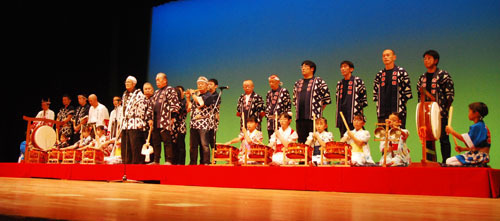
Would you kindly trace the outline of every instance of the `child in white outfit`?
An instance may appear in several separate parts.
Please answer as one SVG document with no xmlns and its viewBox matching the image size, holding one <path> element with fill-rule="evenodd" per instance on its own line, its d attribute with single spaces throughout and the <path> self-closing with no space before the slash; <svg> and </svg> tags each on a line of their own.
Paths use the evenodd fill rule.
<svg viewBox="0 0 500 221">
<path fill-rule="evenodd" d="M 316 165 L 321 164 L 321 153 L 320 149 L 321 147 L 325 148 L 326 143 L 334 140 L 333 134 L 325 130 L 328 128 L 327 121 L 325 118 L 321 117 L 321 118 L 316 119 L 315 123 L 316 133 L 310 132 L 305 143 L 306 144 L 311 146 L 312 145 L 314 149 L 312 158 L 312 162 Z M 314 139 L 314 144 L 313 142 Z"/>
<path fill-rule="evenodd" d="M 409 130 L 399 128 L 399 125 L 401 125 L 401 121 L 398 113 L 392 113 L 386 121 L 390 124 L 390 130 L 401 130 L 401 134 L 399 137 L 389 136 L 389 139 L 397 139 L 397 142 L 389 141 L 388 149 L 386 159 L 386 166 L 408 166 L 411 162 L 409 150 L 406 144 L 406 141 L 409 135 Z M 384 149 L 385 145 L 386 145 L 385 141 L 381 141 L 380 146 L 380 151 L 382 152 L 382 156 L 379 164 L 383 166 L 384 160 L 384 155 L 383 157 Z"/>
<path fill-rule="evenodd" d="M 287 146 L 291 143 L 295 143 L 298 138 L 298 134 L 294 130 L 289 127 L 292 117 L 287 113 L 282 113 L 279 117 L 279 122 L 281 126 L 278 131 L 276 131 L 271 135 L 269 146 L 274 149 L 274 153 L 272 159 L 273 164 L 279 165 L 283 164 L 283 152 L 282 148 Z"/>
<path fill-rule="evenodd" d="M 354 130 L 346 132 L 340 142 L 346 142 L 352 146 L 351 155 L 351 164 L 359 166 L 369 164 L 375 164 L 371 156 L 370 149 L 368 142 L 370 138 L 370 134 L 369 131 L 362 129 L 365 124 L 365 119 L 363 115 L 356 115 L 353 119 Z"/>
<path fill-rule="evenodd" d="M 242 127 L 242 132 L 240 132 L 239 136 L 230 141 L 225 143 L 225 145 L 230 145 L 234 143 L 241 142 L 239 159 L 240 163 L 244 163 L 245 157 L 250 151 L 250 149 L 251 145 L 256 144 L 262 144 L 263 139 L 262 132 L 256 129 L 258 124 L 255 119 L 256 118 L 251 117 L 246 120 L 247 122 L 247 128 Z"/>
</svg>

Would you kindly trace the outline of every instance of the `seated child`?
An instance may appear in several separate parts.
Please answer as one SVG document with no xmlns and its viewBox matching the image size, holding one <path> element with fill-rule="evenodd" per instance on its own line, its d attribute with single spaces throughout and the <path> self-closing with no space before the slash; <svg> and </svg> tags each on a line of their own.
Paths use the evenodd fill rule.
<svg viewBox="0 0 500 221">
<path fill-rule="evenodd" d="M 111 147 L 111 152 L 109 156 L 105 156 L 104 159 L 105 163 L 108 164 L 120 164 L 122 163 L 121 156 L 121 131 L 120 131 L 117 137 L 111 139 L 108 147 Z"/>
<path fill-rule="evenodd" d="M 365 124 L 365 119 L 363 115 L 359 114 L 354 116 L 353 121 L 354 130 L 346 132 L 340 141 L 342 142 L 346 142 L 352 146 L 351 164 L 359 166 L 369 164 L 375 164 L 371 156 L 370 149 L 368 142 L 370 138 L 370 134 L 369 131 L 362 129 Z"/>
<path fill-rule="evenodd" d="M 61 133 L 59 137 L 59 142 L 49 151 L 51 152 L 55 152 L 55 155 L 53 156 L 57 156 L 63 153 L 64 152 L 60 150 L 69 146 L 70 146 L 68 142 L 69 142 L 69 138 L 66 134 L 62 133 Z M 60 153 L 57 153 L 58 152 Z M 62 160 L 62 157 L 61 158 Z"/>
<path fill-rule="evenodd" d="M 82 128 L 80 140 L 70 146 L 62 148 L 60 148 L 60 150 L 64 150 L 79 149 L 79 150 L 87 148 L 87 146 L 89 146 L 93 140 L 92 136 L 91 135 L 91 127 L 87 126 Z"/>
<path fill-rule="evenodd" d="M 328 128 L 327 121 L 325 118 L 322 117 L 315 120 L 316 133 L 310 132 L 309 135 L 305 143 L 305 144 L 309 145 L 313 145 L 314 149 L 312 158 L 312 162 L 316 165 L 320 164 L 321 162 L 321 155 L 320 148 L 322 147 L 324 148 L 327 142 L 333 141 L 333 134 L 325 130 Z"/>
<path fill-rule="evenodd" d="M 289 127 L 292 117 L 287 113 L 282 113 L 279 117 L 279 122 L 281 127 L 271 135 L 269 146 L 274 149 L 274 153 L 272 159 L 274 165 L 279 165 L 283 164 L 283 152 L 282 148 L 287 146 L 291 143 L 295 143 L 298 138 L 298 134 L 294 130 Z"/>
<path fill-rule="evenodd" d="M 239 136 L 235 138 L 230 141 L 225 143 L 225 145 L 230 145 L 234 143 L 241 142 L 239 160 L 242 164 L 245 160 L 245 158 L 249 152 L 252 144 L 262 144 L 263 139 L 262 132 L 256 129 L 258 124 L 255 118 L 251 117 L 247 119 L 247 126 L 242 128 L 242 132 L 240 132 Z"/>
<path fill-rule="evenodd" d="M 109 156 L 112 150 L 113 146 L 114 145 L 109 145 L 113 143 L 114 143 L 114 139 L 110 139 L 109 136 L 106 136 L 106 130 L 104 126 L 102 125 L 96 127 L 96 137 L 94 141 L 92 146 L 96 149 L 99 149 L 103 151 L 104 155 L 105 156 Z"/>
<path fill-rule="evenodd" d="M 69 146 L 69 138 L 63 133 L 61 133 L 59 137 L 60 141 L 56 144 L 55 148 L 58 149 L 64 148 Z"/>
<path fill-rule="evenodd" d="M 400 128 L 401 122 L 399 115 L 399 113 L 392 113 L 386 121 L 388 123 L 391 130 L 401 130 L 401 134 L 400 137 L 389 136 L 389 139 L 397 139 L 397 142 L 389 141 L 388 150 L 387 152 L 386 163 L 387 166 L 408 166 L 411 162 L 409 150 L 406 144 L 406 141 L 409 135 L 408 130 Z M 381 141 L 380 146 L 380 151 L 382 152 L 382 156 L 379 164 L 383 166 L 384 160 L 384 156 L 383 156 L 385 145 L 385 141 Z"/>
<path fill-rule="evenodd" d="M 477 165 L 489 163 L 489 152 L 491 144 L 491 137 L 490 132 L 482 119 L 488 114 L 488 109 L 485 103 L 480 102 L 476 102 L 469 105 L 469 111 L 468 118 L 475 123 L 470 128 L 468 133 L 462 134 L 457 133 L 451 126 L 446 126 L 445 130 L 447 133 L 452 135 L 461 141 L 465 143 L 466 147 L 455 146 L 455 150 L 458 152 L 467 151 L 463 154 L 451 157 L 446 160 L 446 164 L 455 166 L 466 165 Z"/>
</svg>

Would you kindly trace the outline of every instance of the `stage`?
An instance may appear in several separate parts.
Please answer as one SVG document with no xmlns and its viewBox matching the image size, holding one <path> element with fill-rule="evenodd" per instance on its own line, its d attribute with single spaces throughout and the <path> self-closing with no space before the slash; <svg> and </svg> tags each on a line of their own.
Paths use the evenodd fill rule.
<svg viewBox="0 0 500 221">
<path fill-rule="evenodd" d="M 70 180 L 106 181 L 121 180 L 125 171 L 128 179 L 144 181 L 156 181 L 162 184 L 175 185 L 214 187 L 245 188 L 291 190 L 325 191 L 358 193 L 403 194 L 415 195 L 450 196 L 494 198 L 498 198 L 500 194 L 500 170 L 488 168 L 482 168 L 436 167 L 432 168 L 424 167 L 397 167 L 393 168 L 373 167 L 294 167 L 224 166 L 177 166 L 155 165 L 98 165 L 62 164 L 34 164 L 0 163 L 0 177 L 35 178 L 44 178 Z"/>
</svg>

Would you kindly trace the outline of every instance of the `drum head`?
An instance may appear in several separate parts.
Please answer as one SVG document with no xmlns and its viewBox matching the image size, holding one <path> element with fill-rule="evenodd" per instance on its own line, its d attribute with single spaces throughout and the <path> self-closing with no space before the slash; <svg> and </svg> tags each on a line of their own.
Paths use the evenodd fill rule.
<svg viewBox="0 0 500 221">
<path fill-rule="evenodd" d="M 431 118 L 432 132 L 436 140 L 440 139 L 441 131 L 441 121 L 440 108 L 436 101 L 431 103 L 430 114 Z"/>
<path fill-rule="evenodd" d="M 441 132 L 441 121 L 440 108 L 437 102 L 426 102 L 425 105 L 428 105 L 429 111 L 429 115 L 430 119 L 429 119 L 431 130 L 432 135 L 434 139 L 434 140 L 438 140 L 440 138 Z M 419 120 L 419 113 L 420 103 L 417 104 L 416 113 L 416 120 L 417 132 L 421 126 Z"/>
<path fill-rule="evenodd" d="M 47 150 L 53 146 L 56 142 L 56 133 L 52 127 L 46 125 L 42 125 L 34 130 L 32 137 L 32 141 L 35 147 L 45 150 Z"/>
</svg>

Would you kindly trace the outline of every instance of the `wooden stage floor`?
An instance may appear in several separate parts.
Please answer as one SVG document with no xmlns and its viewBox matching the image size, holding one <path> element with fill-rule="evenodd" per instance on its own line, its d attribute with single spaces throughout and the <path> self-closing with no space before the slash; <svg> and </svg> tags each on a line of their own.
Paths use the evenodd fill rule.
<svg viewBox="0 0 500 221">
<path fill-rule="evenodd" d="M 226 188 L 126 183 L 111 183 L 99 181 L 78 181 L 51 179 L 23 178 L 0 178 L 0 210 L 1 218 L 21 219 L 25 217 L 32 217 L 48 219 L 93 220 L 324 220 L 328 219 L 343 220 L 500 220 L 500 199 L 463 197 L 420 196 L 410 195 L 345 193 L 331 192 Z"/>
</svg>

